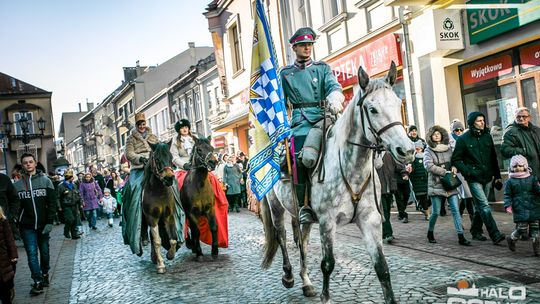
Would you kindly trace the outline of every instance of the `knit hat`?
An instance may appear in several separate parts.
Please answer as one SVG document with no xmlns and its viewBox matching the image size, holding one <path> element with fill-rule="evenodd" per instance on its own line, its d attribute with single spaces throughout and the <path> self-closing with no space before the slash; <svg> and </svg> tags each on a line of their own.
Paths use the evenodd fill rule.
<svg viewBox="0 0 540 304">
<path fill-rule="evenodd" d="M 518 165 L 523 165 L 525 169 L 528 169 L 528 162 L 526 158 L 522 155 L 516 155 L 512 157 L 510 163 L 510 171 L 513 172 L 513 168 L 514 168 Z"/>
<path fill-rule="evenodd" d="M 476 111 L 468 114 L 467 119 L 467 123 L 469 127 L 469 128 L 473 127 L 475 121 L 477 117 L 481 116 L 485 118 L 485 115 L 480 112 Z"/>
<path fill-rule="evenodd" d="M 408 132 L 411 132 L 413 130 L 418 130 L 416 126 L 414 125 L 410 125 L 408 129 Z"/>
<path fill-rule="evenodd" d="M 420 140 L 418 140 L 415 142 L 414 143 L 415 148 L 420 148 L 424 149 L 424 143 Z"/>
<path fill-rule="evenodd" d="M 454 119 L 451 124 L 450 127 L 450 131 L 452 132 L 457 129 L 461 129 L 464 130 L 464 124 L 458 119 Z"/>
<path fill-rule="evenodd" d="M 104 188 L 103 192 L 106 193 L 111 193 L 111 190 L 108 188 Z"/>
<path fill-rule="evenodd" d="M 185 119 L 182 119 L 176 122 L 174 127 L 177 133 L 183 127 L 188 127 L 188 129 L 191 129 L 191 124 L 189 120 Z"/>
</svg>

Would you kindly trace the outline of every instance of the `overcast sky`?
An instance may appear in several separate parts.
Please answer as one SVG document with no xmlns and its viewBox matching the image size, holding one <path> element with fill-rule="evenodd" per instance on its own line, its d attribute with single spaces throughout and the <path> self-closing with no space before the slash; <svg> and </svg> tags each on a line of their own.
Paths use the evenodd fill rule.
<svg viewBox="0 0 540 304">
<path fill-rule="evenodd" d="M 87 98 L 90 102 L 99 103 L 122 83 L 123 77 L 123 67 L 132 66 L 139 60 L 141 65 L 153 65 L 160 64 L 188 48 L 188 42 L 194 41 L 197 46 L 212 46 L 207 20 L 202 14 L 210 0 L 94 0 L 90 1 L 46 0 L 20 0 L 14 1 L 0 0 L 0 71 L 16 78 L 53 93 L 52 98 L 56 134 L 60 123 L 61 113 L 78 111 L 78 102 L 85 103 Z"/>
</svg>

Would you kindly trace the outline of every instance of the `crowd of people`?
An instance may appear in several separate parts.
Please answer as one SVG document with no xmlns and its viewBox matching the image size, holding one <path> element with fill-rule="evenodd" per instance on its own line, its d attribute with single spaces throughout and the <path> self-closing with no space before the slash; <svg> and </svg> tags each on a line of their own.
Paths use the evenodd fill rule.
<svg viewBox="0 0 540 304">
<path fill-rule="evenodd" d="M 467 130 L 462 122 L 456 119 L 452 121 L 449 133 L 445 127 L 438 125 L 431 126 L 426 133 L 426 140 L 419 137 L 416 126 L 409 126 L 408 134 L 416 149 L 415 160 L 409 164 L 398 164 L 387 152 L 379 155 L 375 163 L 381 184 L 382 207 L 385 220 L 383 224 L 383 238 L 385 242 L 392 243 L 394 239 L 390 215 L 390 211 L 395 197 L 398 213 L 398 219 L 404 223 L 408 223 L 408 216 L 405 211 L 407 204 L 415 203 L 417 210 L 421 211 L 428 222 L 426 235 L 429 243 L 436 243 L 435 226 L 440 215 L 446 215 L 446 204 L 450 209 L 459 245 L 471 246 L 471 242 L 465 237 L 462 217 L 466 208 L 469 215 L 471 236 L 473 240 L 487 241 L 483 228 L 485 228 L 493 244 L 498 244 L 506 239 L 509 249 L 515 251 L 517 240 L 531 239 L 535 256 L 540 255 L 540 241 L 538 237 L 540 214 L 540 185 L 538 179 L 540 172 L 540 129 L 529 121 L 531 116 L 529 108 L 521 107 L 516 110 L 514 122 L 506 128 L 500 150 L 503 157 L 510 160 L 508 179 L 503 185 L 496 149 L 485 120 L 485 116 L 480 112 L 470 112 L 467 117 Z M 492 189 L 502 190 L 504 186 L 504 209 L 512 215 L 517 228 L 507 237 L 499 230 L 488 203 L 488 197 Z"/>
</svg>

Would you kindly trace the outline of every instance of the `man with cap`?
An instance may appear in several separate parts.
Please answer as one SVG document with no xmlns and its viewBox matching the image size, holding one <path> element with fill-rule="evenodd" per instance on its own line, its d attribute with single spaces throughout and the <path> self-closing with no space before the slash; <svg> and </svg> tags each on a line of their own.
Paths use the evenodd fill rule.
<svg viewBox="0 0 540 304">
<path fill-rule="evenodd" d="M 411 140 L 412 141 L 414 142 L 421 141 L 425 148 L 426 143 L 425 140 L 418 136 L 418 130 L 416 126 L 414 125 L 410 125 L 408 129 L 408 135 Z"/>
<path fill-rule="evenodd" d="M 64 181 L 59 184 L 57 191 L 61 209 L 64 215 L 64 236 L 67 238 L 76 239 L 80 238 L 77 228 L 77 219 L 79 216 L 79 207 L 82 206 L 82 201 L 79 192 L 78 188 L 73 182 L 74 178 L 72 170 L 67 170 L 64 174 Z"/>
<path fill-rule="evenodd" d="M 468 183 L 473 197 L 475 209 L 480 213 L 481 218 L 487 229 L 490 237 L 495 245 L 505 239 L 505 235 L 498 230 L 497 225 L 492 215 L 487 197 L 492 181 L 499 190 L 502 188 L 501 176 L 493 141 L 488 129 L 485 126 L 485 115 L 479 112 L 471 112 L 466 119 L 470 130 L 457 138 L 455 148 L 452 155 L 452 163 L 464 177 Z M 482 224 L 475 221 L 472 225 L 471 229 L 471 233 L 475 239 L 479 239 Z"/>
<path fill-rule="evenodd" d="M 325 99 L 327 102 L 329 111 L 335 115 L 342 111 L 344 98 L 341 86 L 337 81 L 330 68 L 325 62 L 311 60 L 313 45 L 316 39 L 316 33 L 309 26 L 297 30 L 289 41 L 296 56 L 294 64 L 284 67 L 279 73 L 288 108 L 292 108 L 291 126 L 294 139 L 294 152 L 297 160 L 301 151 L 308 133 L 315 124 L 323 119 L 325 115 Z M 299 203 L 305 205 L 300 209 L 300 223 L 311 223 L 316 222 L 316 216 L 307 204 L 309 193 L 308 183 L 309 179 L 307 170 L 300 161 L 296 161 L 297 167 L 297 177 L 296 192 Z"/>
<path fill-rule="evenodd" d="M 521 155 L 525 156 L 528 162 L 529 166 L 532 170 L 532 174 L 540 178 L 540 128 L 531 123 L 531 114 L 529 109 L 525 107 L 519 107 L 514 114 L 515 119 L 513 123 L 506 128 L 503 137 L 503 142 L 501 146 L 501 152 L 502 156 L 508 159 L 516 155 Z"/>
<path fill-rule="evenodd" d="M 122 232 L 125 244 L 129 244 L 133 253 L 140 255 L 142 254 L 141 234 L 144 242 L 148 242 L 148 232 L 144 231 L 140 232 L 141 220 L 141 201 L 142 185 L 144 174 L 144 166 L 148 160 L 151 150 L 150 143 L 155 144 L 159 142 L 158 138 L 153 134 L 150 128 L 146 126 L 145 114 L 141 112 L 135 114 L 136 127 L 132 131 L 126 142 L 126 156 L 131 165 L 129 179 L 126 186 L 125 196 L 123 201 L 122 226 Z"/>
<path fill-rule="evenodd" d="M 189 120 L 185 119 L 181 119 L 175 123 L 174 128 L 178 134 L 176 138 L 171 146 L 170 151 L 173 157 L 173 164 L 179 169 L 185 170 L 189 170 L 190 164 L 189 162 L 192 149 L 195 143 L 195 138 L 192 134 L 190 129 L 191 127 Z"/>
</svg>

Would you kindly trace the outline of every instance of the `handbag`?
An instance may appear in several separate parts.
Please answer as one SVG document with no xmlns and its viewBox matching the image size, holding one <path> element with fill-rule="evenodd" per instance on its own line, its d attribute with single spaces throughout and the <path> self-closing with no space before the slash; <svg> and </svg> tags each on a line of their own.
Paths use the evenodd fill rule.
<svg viewBox="0 0 540 304">
<path fill-rule="evenodd" d="M 457 177 L 457 175 L 450 172 L 447 172 L 441 179 L 441 181 L 442 185 L 445 190 L 450 191 L 455 189 L 462 185 L 462 184 L 461 180 Z"/>
</svg>

